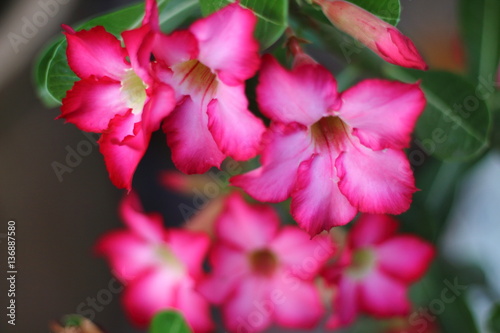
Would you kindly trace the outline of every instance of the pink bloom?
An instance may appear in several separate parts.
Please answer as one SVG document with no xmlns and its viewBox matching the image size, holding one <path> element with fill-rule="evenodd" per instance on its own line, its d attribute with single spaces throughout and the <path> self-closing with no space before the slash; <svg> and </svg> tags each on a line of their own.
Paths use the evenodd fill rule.
<svg viewBox="0 0 500 333">
<path fill-rule="evenodd" d="M 177 168 L 186 173 L 203 173 L 213 166 L 218 167 L 227 155 L 237 160 L 247 160 L 257 154 L 262 134 L 265 130 L 263 123 L 248 110 L 248 103 L 245 93 L 245 81 L 256 73 L 260 63 L 258 42 L 254 39 L 253 34 L 257 20 L 252 11 L 243 8 L 238 4 L 231 4 L 203 19 L 198 20 L 186 31 L 177 31 L 170 35 L 158 34 L 155 40 L 153 51 L 157 64 L 158 76 L 173 87 L 177 93 L 178 107 L 166 120 L 163 129 L 167 135 L 167 142 L 172 151 L 172 158 Z"/>
<path fill-rule="evenodd" d="M 337 286 L 337 291 L 334 300 L 334 313 L 330 318 L 327 324 L 329 328 L 333 329 L 348 325 L 354 322 L 358 313 L 365 313 L 373 315 L 379 318 L 408 315 L 412 307 L 407 295 L 408 287 L 424 275 L 434 256 L 435 251 L 432 245 L 421 239 L 412 235 L 397 234 L 398 222 L 391 217 L 384 215 L 375 215 L 363 214 L 355 224 L 348 235 L 347 243 L 338 261 L 324 270 L 327 281 Z"/>
<path fill-rule="evenodd" d="M 210 243 L 209 239 L 205 234 L 175 229 L 165 230 L 162 225 L 162 219 L 158 214 L 143 214 L 138 197 L 133 192 L 123 200 L 120 208 L 121 216 L 129 229 L 110 232 L 102 237 L 96 246 L 96 251 L 100 254 L 106 256 L 114 274 L 124 283 L 125 287 L 122 301 L 129 318 L 137 325 L 142 327 L 146 326 L 157 312 L 170 309 L 177 309 L 182 313 L 195 332 L 211 332 L 213 324 L 210 318 L 209 305 L 194 289 L 196 283 L 203 275 L 202 264 Z"/>
<path fill-rule="evenodd" d="M 175 107 L 175 93 L 169 86 L 154 79 L 151 72 L 150 59 L 153 41 L 152 24 L 157 24 L 154 18 L 157 14 L 156 9 L 149 6 L 142 27 L 122 33 L 124 49 L 119 40 L 100 26 L 91 29 L 76 32 L 69 27 L 65 26 L 68 45 L 67 54 L 69 66 L 81 80 L 76 82 L 63 100 L 61 117 L 74 124 L 84 131 L 103 133 L 99 141 L 101 152 L 104 156 L 110 178 L 117 187 L 130 189 L 133 176 L 139 162 L 146 151 L 152 132 L 158 130 L 162 121 Z"/>
<path fill-rule="evenodd" d="M 299 54 L 294 67 L 291 71 L 284 69 L 272 56 L 265 56 L 257 89 L 257 99 L 263 113 L 272 119 L 272 124 L 264 139 L 261 161 L 262 167 L 232 179 L 232 184 L 241 187 L 252 196 L 260 201 L 279 202 L 291 196 L 291 213 L 301 227 L 312 235 L 349 222 L 354 218 L 357 212 L 399 214 L 407 210 L 410 206 L 412 195 L 416 190 L 412 170 L 402 149 L 409 146 L 412 131 L 417 119 L 424 109 L 425 98 L 418 84 L 409 84 L 374 79 L 363 81 L 339 95 L 336 90 L 336 81 L 329 72 L 304 54 Z"/>
<path fill-rule="evenodd" d="M 428 67 L 418 52 L 412 41 L 393 26 L 360 7 L 347 1 L 329 0 L 313 0 L 322 7 L 323 11 L 330 21 L 338 28 L 351 36 L 361 42 L 386 61 L 393 64 L 405 67 L 426 70 Z"/>
<path fill-rule="evenodd" d="M 270 206 L 259 205 L 251 206 L 245 202 L 241 196 L 235 193 L 228 198 L 225 207 L 216 224 L 216 234 L 218 241 L 212 251 L 210 259 L 213 269 L 210 277 L 200 285 L 199 291 L 212 302 L 222 306 L 224 323 L 230 332 L 258 332 L 264 330 L 273 322 L 288 328 L 313 328 L 321 318 L 324 311 L 319 293 L 313 281 L 319 270 L 333 252 L 333 244 L 327 235 L 319 236 L 312 240 L 307 234 L 296 227 L 279 228 L 279 217 Z"/>
</svg>

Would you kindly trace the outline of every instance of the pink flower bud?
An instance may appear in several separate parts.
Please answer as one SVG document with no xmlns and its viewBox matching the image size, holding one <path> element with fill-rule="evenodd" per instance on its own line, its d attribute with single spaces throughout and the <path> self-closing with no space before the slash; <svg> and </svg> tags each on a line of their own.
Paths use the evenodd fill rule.
<svg viewBox="0 0 500 333">
<path fill-rule="evenodd" d="M 390 63 L 405 67 L 426 70 L 428 67 L 418 52 L 412 41 L 401 33 L 398 29 L 369 12 L 358 6 L 345 1 L 333 0 L 316 0 L 314 1 L 322 7 L 324 13 L 333 24 L 338 28 L 364 44 L 383 59 Z"/>
</svg>

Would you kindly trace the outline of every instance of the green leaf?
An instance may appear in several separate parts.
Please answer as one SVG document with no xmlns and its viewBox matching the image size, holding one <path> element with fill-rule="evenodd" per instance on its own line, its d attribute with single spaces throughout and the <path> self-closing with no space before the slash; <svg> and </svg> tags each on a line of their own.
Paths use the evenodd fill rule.
<svg viewBox="0 0 500 333">
<path fill-rule="evenodd" d="M 491 332 L 494 333 L 500 333 L 500 304 L 497 303 L 493 308 L 490 314 L 490 317 L 488 321 L 488 326 Z"/>
<path fill-rule="evenodd" d="M 466 55 L 470 76 L 473 81 L 477 82 L 480 76 L 490 81 L 490 77 L 495 77 L 496 71 L 500 58 L 500 19 L 500 0 L 461 0 L 460 7 L 461 30 L 466 48 Z"/>
<path fill-rule="evenodd" d="M 183 318 L 181 314 L 173 311 L 169 311 L 167 312 L 162 312 L 156 315 L 153 319 L 150 328 L 149 333 L 191 333 L 190 329 Z"/>
<path fill-rule="evenodd" d="M 38 94 L 44 104 L 49 107 L 54 107 L 60 104 L 67 92 L 79 78 L 73 72 L 68 66 L 66 54 L 66 48 L 67 44 L 64 38 L 61 37 L 46 48 L 39 57 L 35 69 L 35 80 Z M 132 5 L 117 11 L 94 18 L 79 26 L 75 30 L 87 29 L 100 25 L 105 27 L 107 31 L 118 37 L 123 31 L 133 29 L 139 27 L 142 21 L 144 14 L 144 3 Z M 160 11 L 160 22 L 163 29 L 170 31 L 174 29 L 179 25 L 196 10 L 198 9 L 198 4 L 196 0 L 159 0 L 158 3 Z"/>
<path fill-rule="evenodd" d="M 386 71 L 391 77 L 408 82 L 414 82 L 418 79 L 422 79 L 422 86 L 427 99 L 427 107 L 418 122 L 416 131 L 420 144 L 428 154 L 443 160 L 454 161 L 463 161 L 474 158 L 489 146 L 489 137 L 491 126 L 491 119 L 488 107 L 473 84 L 464 78 L 455 74 L 447 72 L 431 71 L 425 72 L 400 68 L 392 66 Z"/>
<path fill-rule="evenodd" d="M 399 23 L 401 11 L 401 6 L 399 0 L 349 0 L 349 2 L 353 3 L 363 8 L 377 16 L 390 24 L 395 26 Z"/>
<path fill-rule="evenodd" d="M 287 27 L 288 11 L 288 0 L 240 0 L 241 6 L 251 9 L 259 19 L 258 22 L 255 33 L 255 37 L 260 41 L 262 49 L 266 49 L 276 42 L 282 35 Z M 199 0 L 202 12 L 206 16 L 233 2 L 229 0 Z"/>
</svg>

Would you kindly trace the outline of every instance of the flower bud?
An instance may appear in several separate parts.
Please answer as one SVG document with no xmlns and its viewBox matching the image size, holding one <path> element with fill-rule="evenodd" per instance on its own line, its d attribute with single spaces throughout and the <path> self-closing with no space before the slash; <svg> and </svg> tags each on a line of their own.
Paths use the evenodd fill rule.
<svg viewBox="0 0 500 333">
<path fill-rule="evenodd" d="M 412 41 L 401 33 L 398 29 L 369 12 L 362 8 L 349 2 L 337 0 L 314 0 L 314 2 L 321 6 L 324 13 L 333 24 L 337 28 L 350 35 L 365 45 L 387 62 L 404 67 L 426 70 L 428 67 L 418 52 Z"/>
</svg>

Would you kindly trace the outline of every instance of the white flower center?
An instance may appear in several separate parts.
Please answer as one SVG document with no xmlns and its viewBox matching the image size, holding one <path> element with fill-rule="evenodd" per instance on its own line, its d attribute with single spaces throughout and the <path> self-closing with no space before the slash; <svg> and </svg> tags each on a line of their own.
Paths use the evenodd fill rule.
<svg viewBox="0 0 500 333">
<path fill-rule="evenodd" d="M 187 61 L 172 66 L 172 70 L 174 74 L 173 78 L 180 91 L 184 95 L 190 95 L 193 97 L 206 101 L 210 101 L 215 95 L 218 83 L 216 74 L 213 73 L 210 68 L 209 68 L 199 61 L 195 59 Z"/>
<path fill-rule="evenodd" d="M 181 277 L 185 275 L 187 269 L 184 264 L 173 252 L 167 245 L 162 245 L 157 248 L 157 254 L 161 262 L 168 268 L 169 272 L 176 276 Z"/>
<path fill-rule="evenodd" d="M 133 114 L 140 114 L 143 110 L 147 97 L 146 90 L 147 86 L 141 78 L 131 69 L 127 69 L 122 81 L 121 82 L 121 90 L 124 95 L 127 107 L 131 108 Z"/>
</svg>

